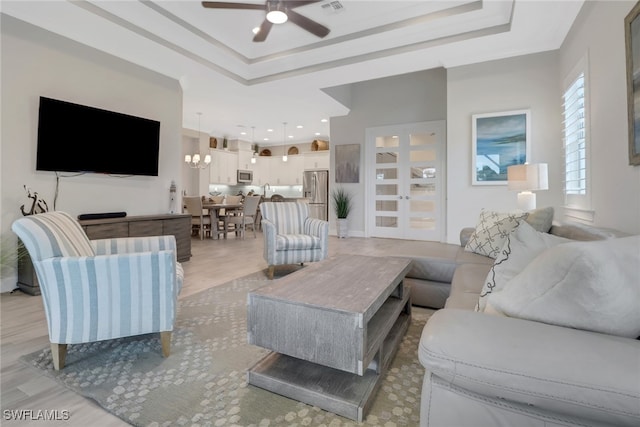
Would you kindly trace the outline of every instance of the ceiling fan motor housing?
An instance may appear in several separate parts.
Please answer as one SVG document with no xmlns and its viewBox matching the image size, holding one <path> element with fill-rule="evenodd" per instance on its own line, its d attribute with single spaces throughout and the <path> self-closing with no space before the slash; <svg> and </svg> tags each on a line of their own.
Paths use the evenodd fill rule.
<svg viewBox="0 0 640 427">
<path fill-rule="evenodd" d="M 286 7 L 284 3 L 278 0 L 268 0 L 266 4 L 267 13 L 266 16 L 267 20 L 274 24 L 281 24 L 287 22 L 288 18 L 286 11 Z"/>
</svg>

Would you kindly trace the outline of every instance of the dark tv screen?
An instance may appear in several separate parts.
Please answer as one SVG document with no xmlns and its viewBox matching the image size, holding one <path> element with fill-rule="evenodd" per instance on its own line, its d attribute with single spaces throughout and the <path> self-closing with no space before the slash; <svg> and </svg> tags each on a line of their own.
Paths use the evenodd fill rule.
<svg viewBox="0 0 640 427">
<path fill-rule="evenodd" d="M 40 97 L 38 131 L 36 169 L 43 171 L 74 172 L 88 172 L 121 175 L 137 175 L 158 176 L 158 168 L 160 122 L 148 119 L 44 97 Z"/>
</svg>

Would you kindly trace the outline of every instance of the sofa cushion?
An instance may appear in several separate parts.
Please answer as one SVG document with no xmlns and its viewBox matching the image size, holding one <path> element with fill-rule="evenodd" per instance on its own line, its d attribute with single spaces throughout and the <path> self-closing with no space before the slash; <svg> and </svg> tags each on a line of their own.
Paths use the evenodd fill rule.
<svg viewBox="0 0 640 427">
<path fill-rule="evenodd" d="M 483 283 L 483 278 L 487 276 L 492 264 L 467 263 L 458 266 L 454 274 L 451 284 L 451 289 L 450 294 L 446 301 L 445 308 L 456 308 L 473 310 L 477 303 L 478 299 Z"/>
<path fill-rule="evenodd" d="M 511 213 L 502 213 L 482 209 L 479 219 L 474 232 L 465 246 L 465 250 L 474 253 L 487 256 L 495 259 L 503 245 L 510 232 L 517 227 L 522 220 L 528 216 L 527 212 Z"/>
<path fill-rule="evenodd" d="M 311 235 L 295 234 L 280 234 L 276 236 L 276 250 L 298 250 L 315 249 L 320 247 L 320 238 Z"/>
<path fill-rule="evenodd" d="M 518 274 L 538 255 L 545 250 L 558 244 L 571 242 L 571 240 L 537 231 L 527 222 L 523 222 L 508 236 L 499 254 L 484 281 L 484 284 L 476 307 L 476 311 L 484 311 L 488 295 L 493 292 L 501 290 L 510 280 Z"/>
<path fill-rule="evenodd" d="M 564 224 L 554 224 L 551 228 L 549 232 L 555 235 L 573 240 L 584 241 L 601 240 L 622 237 L 628 237 L 629 234 L 616 230 L 612 229 L 597 227 L 576 223 L 566 223 Z"/>
<path fill-rule="evenodd" d="M 453 310 L 446 308 L 433 314 L 424 328 L 418 349 L 418 356 L 428 375 L 436 375 L 475 401 L 488 404 L 478 407 L 479 419 L 490 413 L 492 405 L 518 412 L 517 403 L 530 415 L 541 410 L 555 420 L 547 423 L 537 418 L 513 423 L 497 417 L 492 423 L 469 422 L 469 426 L 501 425 L 512 426 L 565 426 L 569 425 L 592 426 L 638 426 L 640 419 L 640 388 L 638 384 L 638 362 L 640 358 L 640 344 L 634 340 L 510 318 L 502 318 L 465 310 Z M 473 407 L 459 406 L 457 410 L 473 414 Z M 448 419 L 443 425 L 456 426 L 462 425 Z"/>
<path fill-rule="evenodd" d="M 586 242 L 575 242 L 559 245 L 546 250 L 525 267 L 523 271 L 508 282 L 502 291 L 490 293 L 486 307 L 509 316 L 557 325 L 634 338 L 640 336 L 640 311 L 637 306 L 640 298 L 640 235 L 623 238 Z"/>
<path fill-rule="evenodd" d="M 554 211 L 554 207 L 545 207 L 529 211 L 525 221 L 530 225 L 537 231 L 545 233 L 548 233 L 552 226 Z"/>
</svg>

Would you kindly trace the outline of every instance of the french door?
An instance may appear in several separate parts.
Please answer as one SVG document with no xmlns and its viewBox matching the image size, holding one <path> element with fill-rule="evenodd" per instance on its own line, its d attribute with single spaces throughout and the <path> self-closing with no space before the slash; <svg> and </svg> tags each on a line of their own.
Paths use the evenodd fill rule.
<svg viewBox="0 0 640 427">
<path fill-rule="evenodd" d="M 445 121 L 434 121 L 410 124 L 369 128 L 366 131 L 366 180 L 367 228 L 369 236 L 420 240 L 444 241 L 445 235 L 444 212 L 445 142 Z"/>
</svg>

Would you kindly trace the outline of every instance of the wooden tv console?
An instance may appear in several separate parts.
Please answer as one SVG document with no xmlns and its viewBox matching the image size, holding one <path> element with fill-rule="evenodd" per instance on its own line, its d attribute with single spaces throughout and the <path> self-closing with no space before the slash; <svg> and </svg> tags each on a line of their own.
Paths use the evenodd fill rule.
<svg viewBox="0 0 640 427">
<path fill-rule="evenodd" d="M 180 262 L 188 261 L 191 256 L 191 216 L 188 214 L 165 214 L 161 215 L 126 216 L 118 218 L 112 218 L 85 220 L 80 220 L 79 222 L 90 240 L 98 239 L 124 237 L 138 237 L 160 235 L 174 235 L 176 239 L 177 251 L 177 260 Z"/>
<path fill-rule="evenodd" d="M 110 218 L 86 220 L 78 220 L 90 240 L 97 239 L 127 237 L 140 237 L 158 235 L 175 235 L 177 250 L 177 260 L 181 262 L 188 261 L 191 256 L 191 216 L 187 214 L 164 214 L 160 215 L 127 216 L 118 218 Z M 31 260 L 28 255 L 18 260 L 18 276 L 17 287 L 26 293 L 33 295 L 40 295 L 39 284 Z"/>
</svg>

